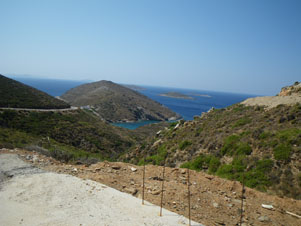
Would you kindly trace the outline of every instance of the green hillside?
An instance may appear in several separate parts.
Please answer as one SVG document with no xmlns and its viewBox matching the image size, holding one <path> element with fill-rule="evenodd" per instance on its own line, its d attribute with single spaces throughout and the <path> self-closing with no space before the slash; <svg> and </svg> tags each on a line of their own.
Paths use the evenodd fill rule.
<svg viewBox="0 0 301 226">
<path fill-rule="evenodd" d="M 74 161 L 83 158 L 93 158 L 99 160 L 116 160 L 125 153 L 135 144 L 140 144 L 145 138 L 154 134 L 158 129 L 162 129 L 168 123 L 158 123 L 139 128 L 136 132 L 114 126 L 101 120 L 88 110 L 76 110 L 60 112 L 52 111 L 46 112 L 42 112 L 19 110 L 0 110 L 0 148 L 4 147 L 9 148 L 21 147 L 28 149 L 39 150 L 44 147 L 44 152 L 50 151 L 54 156 L 60 160 L 69 161 Z"/>
<path fill-rule="evenodd" d="M 14 80 L 6 77 L 0 74 L 0 107 L 15 108 L 19 108 L 42 109 L 58 109 L 69 108 L 70 105 L 43 92 L 36 89 Z"/>
<path fill-rule="evenodd" d="M 128 148 L 132 145 L 133 141 L 129 136 L 126 131 L 103 122 L 96 118 L 91 113 L 81 110 L 62 112 L 32 112 L 26 111 L 0 110 L 0 130 L 2 134 L 0 138 L 0 143 L 3 146 L 14 146 L 18 145 L 23 147 L 30 144 L 34 144 L 31 138 L 36 136 L 38 140 L 41 139 L 46 140 L 49 138 L 59 143 L 82 150 L 88 155 L 93 154 L 97 155 L 101 159 L 115 159 Z M 14 141 L 9 133 L 13 131 L 17 131 L 24 134 L 29 137 L 28 141 L 25 137 L 22 146 L 22 136 L 18 142 L 18 140 Z"/>
<path fill-rule="evenodd" d="M 174 124 L 169 128 L 161 131 L 159 135 L 150 139 L 142 145 L 138 145 L 138 148 L 124 157 L 126 161 L 142 164 L 145 156 L 147 163 L 157 164 L 161 164 L 166 156 L 166 162 L 168 166 L 176 166 L 187 167 L 196 170 L 200 170 L 229 179 L 242 181 L 244 174 L 244 179 L 247 186 L 264 191 L 301 199 L 301 104 L 299 103 L 293 106 L 283 105 L 268 110 L 262 107 L 249 107 L 238 104 L 232 106 L 225 109 L 215 109 L 191 121 L 181 121 L 178 126 Z"/>
</svg>

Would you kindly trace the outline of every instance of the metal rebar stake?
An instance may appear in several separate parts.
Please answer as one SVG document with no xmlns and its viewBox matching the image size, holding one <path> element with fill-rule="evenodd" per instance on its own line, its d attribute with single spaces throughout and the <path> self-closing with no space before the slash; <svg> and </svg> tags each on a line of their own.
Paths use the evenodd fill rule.
<svg viewBox="0 0 301 226">
<path fill-rule="evenodd" d="M 240 222 L 240 226 L 242 226 L 243 218 L 243 202 L 245 189 L 244 186 L 244 175 L 243 173 L 242 184 L 242 188 L 241 203 L 241 209 Z"/>
<path fill-rule="evenodd" d="M 190 171 L 188 167 L 187 172 L 187 181 L 188 197 L 188 210 L 189 222 L 189 226 L 191 226 L 191 219 L 190 204 Z"/>
<path fill-rule="evenodd" d="M 165 173 L 165 159 L 164 157 L 163 171 L 162 182 L 161 195 L 161 199 L 160 212 L 160 216 L 162 216 L 162 212 L 163 200 L 164 184 L 164 181 L 165 177 L 164 179 Z"/>
<path fill-rule="evenodd" d="M 144 205 L 144 197 L 145 183 L 145 159 L 144 157 L 144 161 L 143 174 L 143 181 L 142 196 L 142 205 Z"/>
</svg>

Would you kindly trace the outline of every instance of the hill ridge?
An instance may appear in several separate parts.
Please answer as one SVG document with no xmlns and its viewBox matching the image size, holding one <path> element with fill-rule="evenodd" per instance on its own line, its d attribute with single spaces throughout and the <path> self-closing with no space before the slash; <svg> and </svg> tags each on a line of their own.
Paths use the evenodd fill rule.
<svg viewBox="0 0 301 226">
<path fill-rule="evenodd" d="M 55 109 L 70 108 L 69 104 L 63 101 L 58 99 L 51 96 L 46 93 L 17 81 L 6 77 L 0 74 L 0 107 L 7 108 L 17 108 L 40 109 Z"/>
<path fill-rule="evenodd" d="M 160 121 L 173 120 L 180 118 L 180 116 L 161 104 L 151 99 L 136 91 L 110 81 L 102 80 L 100 81 L 91 83 L 87 83 L 71 89 L 60 97 L 74 106 L 87 108 L 93 110 L 105 120 L 111 122 L 124 122 L 144 120 L 156 120 Z"/>
</svg>

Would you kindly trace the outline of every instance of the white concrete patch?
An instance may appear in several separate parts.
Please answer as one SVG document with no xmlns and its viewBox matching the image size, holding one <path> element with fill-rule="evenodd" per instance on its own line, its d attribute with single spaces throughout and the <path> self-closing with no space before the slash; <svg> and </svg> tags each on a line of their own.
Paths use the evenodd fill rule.
<svg viewBox="0 0 301 226">
<path fill-rule="evenodd" d="M 40 173 L 20 175 L 16 175 L 11 179 L 2 183 L 2 188 L 0 191 L 0 225 L 10 226 L 17 225 L 24 225 L 33 226 L 38 225 L 42 226 L 51 225 L 80 225 L 84 226 L 88 225 L 119 226 L 139 226 L 143 225 L 158 226 L 163 226 L 188 225 L 188 219 L 177 214 L 164 209 L 162 218 L 159 214 L 160 207 L 154 205 L 147 202 L 142 206 L 141 200 L 130 195 L 90 180 L 84 180 L 73 176 L 48 172 L 46 173 Z M 191 225 L 202 225 L 193 221 Z"/>
</svg>

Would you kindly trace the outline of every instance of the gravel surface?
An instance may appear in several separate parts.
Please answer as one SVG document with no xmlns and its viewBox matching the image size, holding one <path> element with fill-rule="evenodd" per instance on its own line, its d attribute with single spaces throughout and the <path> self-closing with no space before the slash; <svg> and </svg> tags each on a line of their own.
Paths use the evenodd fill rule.
<svg viewBox="0 0 301 226">
<path fill-rule="evenodd" d="M 20 159 L 14 154 L 0 154 L 0 182 L 1 186 L 0 191 L 0 224 L 5 226 L 16 225 L 89 225 L 139 226 L 144 225 L 163 226 L 187 225 L 189 220 L 182 216 L 164 209 L 162 218 L 159 215 L 159 207 L 147 202 L 141 206 L 141 200 L 132 196 L 91 180 L 84 180 L 70 175 L 47 172 L 33 167 Z M 192 225 L 202 225 L 192 221 Z"/>
<path fill-rule="evenodd" d="M 292 95 L 290 96 L 270 96 L 260 97 L 250 98 L 242 102 L 241 103 L 248 106 L 257 106 L 255 105 L 262 106 L 266 106 L 267 108 L 271 108 L 276 107 L 281 104 L 286 105 L 293 105 L 299 103 L 301 103 L 301 96 L 299 95 Z"/>
</svg>

